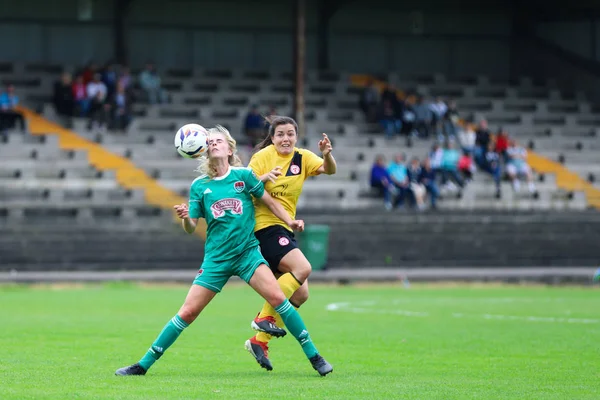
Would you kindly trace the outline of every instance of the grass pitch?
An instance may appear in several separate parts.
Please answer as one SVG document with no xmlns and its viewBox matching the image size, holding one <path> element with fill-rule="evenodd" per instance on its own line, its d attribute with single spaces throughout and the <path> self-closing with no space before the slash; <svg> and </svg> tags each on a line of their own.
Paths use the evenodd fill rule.
<svg viewBox="0 0 600 400">
<path fill-rule="evenodd" d="M 109 284 L 98 286 L 65 287 L 47 286 L 0 286 L 0 398 L 7 399 L 297 399 L 600 399 L 600 290 L 588 288 L 417 285 L 407 289 L 400 286 L 312 286 L 310 301 L 300 309 L 318 349 L 334 366 L 334 373 L 322 379 L 311 367 L 292 336 L 272 341 L 270 356 L 275 368 L 272 372 L 263 371 L 243 348 L 244 341 L 253 334 L 248 325 L 263 303 L 247 286 L 230 284 L 144 377 L 114 377 L 115 369 L 138 361 L 167 321 L 176 313 L 185 296 L 188 286 L 147 286 L 132 284 Z"/>
</svg>

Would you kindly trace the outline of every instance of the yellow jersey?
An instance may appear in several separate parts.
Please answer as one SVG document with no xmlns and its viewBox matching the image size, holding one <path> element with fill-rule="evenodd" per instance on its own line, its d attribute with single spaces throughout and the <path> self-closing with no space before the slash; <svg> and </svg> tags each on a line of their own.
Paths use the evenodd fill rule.
<svg viewBox="0 0 600 400">
<path fill-rule="evenodd" d="M 277 166 L 281 167 L 282 174 L 277 178 L 275 184 L 269 180 L 264 183 L 265 189 L 270 195 L 279 201 L 290 216 L 295 220 L 297 202 L 302 191 L 305 180 L 310 176 L 319 175 L 317 171 L 323 164 L 323 159 L 307 149 L 295 148 L 291 154 L 283 156 L 278 153 L 272 144 L 253 155 L 248 166 L 259 176 L 269 172 Z M 258 199 L 254 199 L 256 224 L 255 231 L 274 225 L 279 225 L 289 230 L 288 226 L 271 212 L 265 204 Z"/>
</svg>

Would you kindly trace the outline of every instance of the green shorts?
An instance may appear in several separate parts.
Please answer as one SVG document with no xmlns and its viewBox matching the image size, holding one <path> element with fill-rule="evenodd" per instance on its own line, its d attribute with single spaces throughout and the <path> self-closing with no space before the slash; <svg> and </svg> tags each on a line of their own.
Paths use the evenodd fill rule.
<svg viewBox="0 0 600 400">
<path fill-rule="evenodd" d="M 219 293 L 232 275 L 238 276 L 248 284 L 256 269 L 262 264 L 269 265 L 260 251 L 260 247 L 256 246 L 247 249 L 242 253 L 238 257 L 223 261 L 217 261 L 205 260 L 192 284 L 202 286 L 214 292 Z"/>
</svg>

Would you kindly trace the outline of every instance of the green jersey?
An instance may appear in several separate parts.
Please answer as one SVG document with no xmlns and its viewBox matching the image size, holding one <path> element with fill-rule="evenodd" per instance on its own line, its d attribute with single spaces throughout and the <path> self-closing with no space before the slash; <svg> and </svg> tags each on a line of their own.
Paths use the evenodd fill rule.
<svg viewBox="0 0 600 400">
<path fill-rule="evenodd" d="M 189 205 L 189 218 L 205 218 L 207 225 L 207 231 L 204 261 L 224 261 L 238 256 L 248 248 L 258 246 L 258 242 L 254 235 L 255 215 L 252 196 L 259 198 L 264 194 L 264 185 L 249 168 L 237 167 L 230 167 L 229 171 L 223 176 L 211 179 L 207 176 L 201 176 L 194 180 L 191 186 Z"/>
</svg>

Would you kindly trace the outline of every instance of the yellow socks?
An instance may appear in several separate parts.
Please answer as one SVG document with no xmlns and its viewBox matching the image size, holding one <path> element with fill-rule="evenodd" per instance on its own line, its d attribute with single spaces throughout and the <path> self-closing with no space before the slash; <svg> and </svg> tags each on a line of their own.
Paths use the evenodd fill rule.
<svg viewBox="0 0 600 400">
<path fill-rule="evenodd" d="M 288 300 L 293 294 L 302 284 L 290 273 L 284 273 L 278 280 L 279 286 Z M 270 316 L 274 318 L 278 327 L 283 327 L 284 325 L 283 321 L 280 316 L 270 304 L 266 302 L 258 316 L 258 318 L 263 318 Z M 256 339 L 263 342 L 269 342 L 272 336 L 263 332 L 257 332 Z"/>
</svg>

